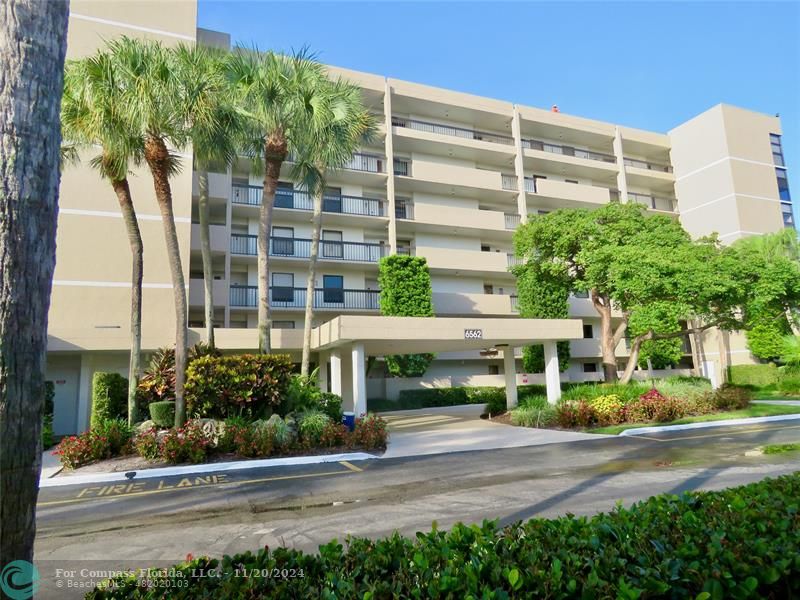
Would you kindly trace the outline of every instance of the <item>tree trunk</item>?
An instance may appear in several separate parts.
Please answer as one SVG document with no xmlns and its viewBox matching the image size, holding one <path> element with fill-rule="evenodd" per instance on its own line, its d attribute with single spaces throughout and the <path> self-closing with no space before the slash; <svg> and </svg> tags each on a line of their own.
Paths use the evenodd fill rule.
<svg viewBox="0 0 800 600">
<path fill-rule="evenodd" d="M 198 174 L 199 202 L 199 220 L 204 287 L 204 295 L 206 342 L 211 348 L 215 348 L 214 331 L 214 323 L 213 274 L 211 252 L 209 214 L 208 177 L 208 171 L 202 169 Z"/>
<path fill-rule="evenodd" d="M 306 297 L 303 344 L 301 366 L 301 375 L 308 376 L 310 364 L 311 328 L 312 330 L 316 269 L 320 242 L 323 196 L 324 192 L 321 190 L 315 194 L 312 221 L 312 232 L 309 265 L 306 292 Z"/>
<path fill-rule="evenodd" d="M 112 185 L 117 196 L 128 236 L 132 257 L 131 286 L 131 305 L 130 322 L 131 344 L 129 364 L 128 407 L 128 423 L 134 425 L 137 416 L 136 394 L 140 372 L 141 340 L 142 283 L 143 275 L 143 244 L 134 207 L 131 196 L 128 179 L 112 180 Z"/>
<path fill-rule="evenodd" d="M 616 347 L 612 325 L 611 310 L 611 304 L 608 298 L 600 297 L 593 289 L 591 295 L 592 301 L 595 308 L 599 314 L 601 319 L 601 336 L 600 340 L 602 356 L 604 376 L 605 382 L 615 382 L 618 378 L 615 349 Z"/>
<path fill-rule="evenodd" d="M 646 335 L 637 336 L 633 341 L 631 345 L 630 355 L 622 376 L 619 381 L 621 383 L 626 384 L 630 382 L 638 360 L 638 357 L 642 343 L 648 339 L 652 338 L 652 334 L 644 334 Z"/>
<path fill-rule="evenodd" d="M 32 561 L 35 530 L 35 513 L 41 464 L 41 434 L 47 342 L 47 325 L 55 258 L 59 185 L 60 109 L 69 1 L 6 0 L 0 3 L 0 141 L 0 567 L 14 560 Z"/>
<path fill-rule="evenodd" d="M 697 332 L 696 332 L 689 336 L 690 345 L 692 352 L 693 365 L 692 374 L 696 377 L 700 377 L 702 374 L 702 353 L 701 349 L 702 343 L 702 334 Z M 694 319 L 688 323 L 692 329 L 696 329 L 698 323 Z"/>
<path fill-rule="evenodd" d="M 170 266 L 175 308 L 176 322 L 175 371 L 175 427 L 181 427 L 187 419 L 184 400 L 184 385 L 187 362 L 188 339 L 186 287 L 173 211 L 171 189 L 168 174 L 169 153 L 163 140 L 157 137 L 149 136 L 145 145 L 145 159 L 148 164 L 153 178 L 156 197 L 159 205 L 165 237 L 168 261 Z"/>
<path fill-rule="evenodd" d="M 257 244 L 258 292 L 259 296 L 258 305 L 258 329 L 259 353 L 268 353 L 272 352 L 271 343 L 271 323 L 269 289 L 269 253 L 274 202 L 279 179 L 281 166 L 287 155 L 287 143 L 279 134 L 269 136 L 265 143 L 265 174 L 262 193 L 262 200 L 259 215 L 259 224 Z"/>
</svg>

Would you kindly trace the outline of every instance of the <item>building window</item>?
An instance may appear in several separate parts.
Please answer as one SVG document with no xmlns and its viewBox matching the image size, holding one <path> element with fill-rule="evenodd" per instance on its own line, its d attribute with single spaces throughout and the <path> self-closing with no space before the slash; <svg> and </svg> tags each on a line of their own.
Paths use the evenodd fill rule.
<svg viewBox="0 0 800 600">
<path fill-rule="evenodd" d="M 343 276 L 329 275 L 323 275 L 323 301 L 326 303 L 343 303 L 344 301 Z"/>
<path fill-rule="evenodd" d="M 779 196 L 780 200 L 790 202 L 791 200 L 788 183 L 788 178 L 786 168 L 775 168 L 778 186 Z"/>
<path fill-rule="evenodd" d="M 272 236 L 273 254 L 288 256 L 294 255 L 294 228 L 290 227 L 272 227 Z"/>
<path fill-rule="evenodd" d="M 771 149 L 773 158 L 774 165 L 784 168 L 785 164 L 782 149 L 781 136 L 776 134 L 770 134 Z"/>
<path fill-rule="evenodd" d="M 574 184 L 579 184 L 579 181 L 577 180 L 569 179 L 565 179 L 566 184 L 567 183 Z"/>
<path fill-rule="evenodd" d="M 283 182 L 279 182 L 276 190 L 274 206 L 278 208 L 294 208 L 294 187 L 292 183 Z"/>
<path fill-rule="evenodd" d="M 322 230 L 323 250 L 322 257 L 343 259 L 343 235 L 342 231 Z"/>
<path fill-rule="evenodd" d="M 295 329 L 295 321 L 272 321 L 272 329 Z"/>
<path fill-rule="evenodd" d="M 499 375 L 499 366 L 497 365 L 488 365 L 488 374 L 491 375 Z"/>
<path fill-rule="evenodd" d="M 586 373 L 596 373 L 597 371 L 597 364 L 595 363 L 583 363 L 583 372 Z"/>
<path fill-rule="evenodd" d="M 789 227 L 795 227 L 795 225 L 792 208 L 792 204 L 786 203 L 782 203 L 781 206 L 782 214 L 783 218 L 784 226 Z"/>
<path fill-rule="evenodd" d="M 271 297 L 272 302 L 279 303 L 293 303 L 294 299 L 294 275 L 291 273 L 283 273 L 273 272 L 271 275 L 272 282 Z"/>
<path fill-rule="evenodd" d="M 590 324 L 584 324 L 583 327 L 583 338 L 586 339 L 591 339 L 594 337 L 593 334 L 593 326 Z"/>
</svg>

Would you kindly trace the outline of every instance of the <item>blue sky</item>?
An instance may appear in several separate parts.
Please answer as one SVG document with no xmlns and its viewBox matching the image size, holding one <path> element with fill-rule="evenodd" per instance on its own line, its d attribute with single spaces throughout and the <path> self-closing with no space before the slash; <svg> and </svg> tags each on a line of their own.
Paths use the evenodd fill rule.
<svg viewBox="0 0 800 600">
<path fill-rule="evenodd" d="M 234 43 L 283 50 L 309 46 L 324 63 L 545 108 L 557 103 L 562 112 L 663 132 L 722 101 L 769 114 L 780 113 L 783 126 L 783 145 L 797 217 L 800 195 L 800 3 L 796 2 L 433 2 L 278 2 L 199 0 L 198 26 L 231 33 Z"/>
</svg>

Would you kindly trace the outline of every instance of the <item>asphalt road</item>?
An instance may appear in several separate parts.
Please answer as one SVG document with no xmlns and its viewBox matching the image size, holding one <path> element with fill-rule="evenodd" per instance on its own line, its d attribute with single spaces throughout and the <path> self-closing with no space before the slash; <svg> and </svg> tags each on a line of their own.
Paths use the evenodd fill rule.
<svg viewBox="0 0 800 600">
<path fill-rule="evenodd" d="M 727 487 L 800 470 L 800 453 L 766 456 L 745 456 L 746 452 L 764 444 L 800 441 L 800 422 L 787 421 L 768 424 L 665 433 L 643 437 L 617 437 L 562 444 L 406 458 L 265 469 L 142 480 L 121 484 L 69 486 L 42 489 L 39 499 L 36 563 L 43 575 L 42 597 L 79 597 L 85 589 L 56 587 L 92 579 L 79 575 L 56 575 L 55 569 L 103 571 L 109 569 L 171 564 L 191 554 L 219 555 L 279 545 L 312 551 L 334 537 L 342 541 L 346 535 L 382 536 L 397 530 L 408 535 L 430 528 L 432 521 L 445 528 L 458 521 L 475 522 L 493 518 L 505 523 L 538 516 L 589 514 L 613 508 L 619 501 L 626 505 L 658 493 Z"/>
</svg>

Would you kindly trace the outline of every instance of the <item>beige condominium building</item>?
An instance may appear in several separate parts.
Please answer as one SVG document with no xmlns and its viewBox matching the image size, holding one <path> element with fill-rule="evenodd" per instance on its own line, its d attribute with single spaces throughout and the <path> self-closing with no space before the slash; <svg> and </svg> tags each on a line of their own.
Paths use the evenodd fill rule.
<svg viewBox="0 0 800 600">
<path fill-rule="evenodd" d="M 430 268 L 437 317 L 517 319 L 512 233 L 529 216 L 565 207 L 592 208 L 616 201 L 641 203 L 651 213 L 675 216 L 694 237 L 717 232 L 724 242 L 793 225 L 777 117 L 719 104 L 667 133 L 651 132 L 331 66 L 330 74 L 350 79 L 362 87 L 364 100 L 380 121 L 377 137 L 331 177 L 324 201 L 322 241 L 314 301 L 316 326 L 340 315 L 379 315 L 378 260 L 395 252 L 425 257 Z M 50 319 L 49 378 L 56 383 L 55 433 L 69 433 L 87 427 L 92 373 L 103 369 L 127 374 L 129 338 L 130 251 L 113 189 L 85 164 L 67 169 L 62 176 L 57 262 Z M 210 174 L 215 313 L 218 346 L 232 350 L 253 350 L 256 345 L 256 233 L 262 181 L 242 158 L 228 172 Z M 276 200 L 270 246 L 275 349 L 299 357 L 311 230 L 311 198 L 289 180 L 287 164 Z M 157 11 L 151 3 L 72 0 L 68 57 L 81 57 L 118 35 L 229 47 L 231 38 L 223 33 L 197 29 L 195 2 L 160 3 Z M 144 243 L 143 349 L 147 352 L 174 342 L 174 309 L 161 223 L 148 172 L 138 171 L 130 178 Z M 366 390 L 369 397 L 395 397 L 400 389 L 422 385 L 503 385 L 503 351 L 470 348 L 440 353 L 422 380 L 385 379 L 381 361 L 370 361 Z M 203 292 L 197 216 L 197 181 L 191 170 L 191 152 L 185 149 L 183 171 L 173 179 L 175 211 L 187 279 L 192 340 L 202 340 Z M 577 380 L 600 378 L 599 319 L 588 298 L 571 297 L 571 316 L 583 320 L 583 339 L 571 340 L 571 364 L 562 379 Z M 700 360 L 721 366 L 751 360 L 742 336 L 706 335 Z M 543 375 L 523 373 L 520 360 L 516 361 L 518 383 L 542 381 Z M 688 369 L 693 356 L 687 342 L 685 359 L 677 368 Z M 628 351 L 624 341 L 616 350 L 623 361 Z"/>
</svg>

